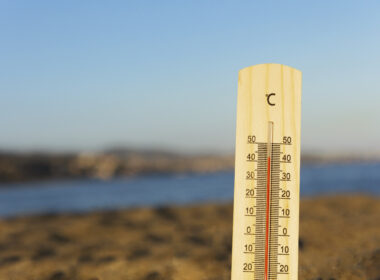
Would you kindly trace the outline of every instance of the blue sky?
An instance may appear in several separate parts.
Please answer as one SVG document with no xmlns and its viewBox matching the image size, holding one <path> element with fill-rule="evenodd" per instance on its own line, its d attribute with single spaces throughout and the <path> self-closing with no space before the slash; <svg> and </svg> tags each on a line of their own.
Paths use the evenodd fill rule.
<svg viewBox="0 0 380 280">
<path fill-rule="evenodd" d="M 378 124 L 380 120 L 380 1 L 0 1 L 0 149 L 26 150 L 43 149 L 58 151 L 71 150 L 95 150 L 115 146 L 148 147 L 162 148 L 185 152 L 233 152 L 235 139 L 236 98 L 238 70 L 249 65 L 272 62 L 286 64 L 301 70 L 303 74 L 302 147 L 304 151 L 348 151 L 379 152 L 380 129 Z"/>
</svg>

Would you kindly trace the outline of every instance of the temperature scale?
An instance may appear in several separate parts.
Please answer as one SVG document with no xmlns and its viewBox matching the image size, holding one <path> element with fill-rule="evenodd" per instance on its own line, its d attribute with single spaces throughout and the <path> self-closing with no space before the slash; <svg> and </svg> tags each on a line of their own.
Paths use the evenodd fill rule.
<svg viewBox="0 0 380 280">
<path fill-rule="evenodd" d="M 239 71 L 237 113 L 234 204 L 234 213 L 232 263 L 232 280 L 250 279 L 254 280 L 293 279 L 298 279 L 298 245 L 299 211 L 300 133 L 301 93 L 301 72 L 291 67 L 279 64 L 262 64 L 245 68 Z"/>
</svg>

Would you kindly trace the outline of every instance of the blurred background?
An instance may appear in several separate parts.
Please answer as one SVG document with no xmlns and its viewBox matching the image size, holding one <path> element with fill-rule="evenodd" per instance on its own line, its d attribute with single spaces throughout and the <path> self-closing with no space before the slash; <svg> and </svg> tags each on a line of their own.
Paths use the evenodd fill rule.
<svg viewBox="0 0 380 280">
<path fill-rule="evenodd" d="M 229 279 L 230 273 L 235 126 L 238 70 L 251 65 L 274 62 L 288 65 L 303 71 L 302 122 L 302 161 L 301 174 L 300 279 L 377 279 L 380 275 L 379 205 L 380 183 L 380 131 L 377 126 L 379 120 L 380 88 L 377 83 L 380 73 L 380 3 L 376 1 L 321 1 L 315 2 L 249 1 L 0 1 L 0 279 Z"/>
</svg>

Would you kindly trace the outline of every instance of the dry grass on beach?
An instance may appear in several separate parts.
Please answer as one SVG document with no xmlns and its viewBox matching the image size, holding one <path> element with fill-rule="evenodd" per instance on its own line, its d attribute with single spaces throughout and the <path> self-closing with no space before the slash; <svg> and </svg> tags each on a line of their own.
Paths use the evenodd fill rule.
<svg viewBox="0 0 380 280">
<path fill-rule="evenodd" d="M 14 218 L 0 221 L 0 279 L 21 280 L 46 280 L 72 279 L 97 280 L 142 279 L 146 280 L 165 279 L 198 279 L 221 280 L 230 278 L 230 265 L 232 222 L 232 204 L 157 208 L 151 208 L 82 214 L 52 215 Z M 337 196 L 304 199 L 301 203 L 300 246 L 300 279 L 380 279 L 380 199 L 362 196 Z"/>
</svg>

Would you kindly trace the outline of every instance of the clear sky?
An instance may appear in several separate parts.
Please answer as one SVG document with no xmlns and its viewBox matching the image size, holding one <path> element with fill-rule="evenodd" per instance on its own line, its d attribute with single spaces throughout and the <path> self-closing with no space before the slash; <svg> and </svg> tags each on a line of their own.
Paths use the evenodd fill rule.
<svg viewBox="0 0 380 280">
<path fill-rule="evenodd" d="M 214 151 L 233 152 L 235 139 L 236 99 L 238 70 L 249 65 L 272 62 L 285 64 L 303 71 L 302 144 L 303 150 L 338 151 L 379 151 L 380 131 L 380 1 L 149 1 L 0 1 L 0 149 L 29 150 L 33 149 L 64 150 L 91 150 L 117 146 L 165 148 L 185 152 Z"/>
</svg>

